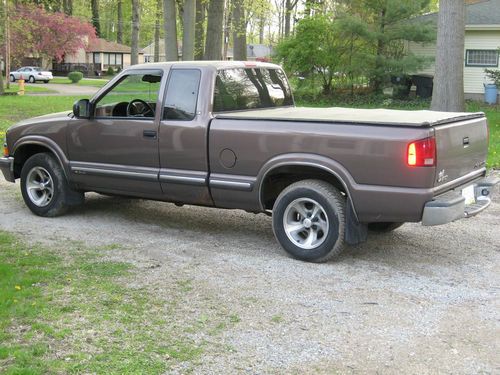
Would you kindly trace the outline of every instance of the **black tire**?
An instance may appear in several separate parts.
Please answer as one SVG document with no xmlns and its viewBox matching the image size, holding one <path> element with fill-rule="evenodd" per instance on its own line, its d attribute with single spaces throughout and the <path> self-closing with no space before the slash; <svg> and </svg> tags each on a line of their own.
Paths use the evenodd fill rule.
<svg viewBox="0 0 500 375">
<path fill-rule="evenodd" d="M 378 233 L 387 233 L 392 231 L 404 225 L 404 223 L 396 222 L 374 222 L 368 224 L 368 229 L 373 232 Z"/>
<path fill-rule="evenodd" d="M 61 215 L 67 211 L 69 207 L 83 203 L 84 199 L 84 193 L 72 190 L 69 186 L 61 166 L 54 156 L 48 153 L 39 153 L 30 157 L 23 166 L 21 172 L 21 192 L 26 205 L 35 215 L 46 217 L 53 217 Z M 35 183 L 43 184 L 43 181 L 50 181 L 46 184 L 52 189 L 28 189 L 27 183 L 33 181 L 33 177 L 38 178 Z M 39 198 L 44 202 L 37 204 L 35 201 L 34 196 Z M 40 173 L 42 174 L 44 178 L 40 178 Z"/>
<path fill-rule="evenodd" d="M 47 80 L 45 80 L 44 83 L 47 84 L 50 82 Z"/>
<path fill-rule="evenodd" d="M 339 255 L 343 249 L 344 244 L 345 212 L 346 198 L 334 187 L 328 183 L 318 180 L 303 180 L 289 186 L 280 193 L 273 207 L 273 230 L 278 241 L 287 253 L 297 259 L 310 262 L 325 262 Z M 311 232 L 316 232 L 316 244 L 307 245 Z M 305 209 L 306 218 L 295 209 L 298 205 Z M 304 230 L 290 230 L 295 224 L 303 226 Z M 311 215 L 319 205 L 320 210 L 316 217 Z M 312 246 L 306 249 L 302 246 Z M 320 227 L 328 229 L 323 231 Z M 324 225 L 319 225 L 321 220 Z M 310 221 L 306 225 L 306 219 Z"/>
<path fill-rule="evenodd" d="M 10 76 L 10 80 L 11 82 L 15 82 L 16 81 L 15 76 L 11 74 Z"/>
<path fill-rule="evenodd" d="M 36 83 L 36 81 L 34 76 L 30 76 L 28 81 L 30 82 L 28 83 Z"/>
</svg>

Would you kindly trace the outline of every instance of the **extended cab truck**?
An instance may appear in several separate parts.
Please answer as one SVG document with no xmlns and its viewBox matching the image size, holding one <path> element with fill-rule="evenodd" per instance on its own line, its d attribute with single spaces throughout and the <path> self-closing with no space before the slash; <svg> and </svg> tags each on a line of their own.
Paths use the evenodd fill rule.
<svg viewBox="0 0 500 375">
<path fill-rule="evenodd" d="M 71 206 L 82 203 L 87 191 L 153 199 L 177 203 L 236 209 L 272 214 L 274 232 L 282 247 L 294 257 L 308 261 L 326 261 L 339 253 L 345 243 L 356 244 L 366 239 L 368 228 L 380 231 L 392 230 L 405 222 L 421 222 L 425 225 L 438 225 L 476 214 L 489 205 L 491 192 L 498 179 L 486 177 L 485 162 L 488 144 L 487 122 L 483 113 L 445 113 L 426 111 L 363 110 L 336 108 L 296 108 L 286 77 L 279 66 L 262 63 L 225 62 L 185 62 L 137 65 L 124 71 L 104 87 L 90 100 L 83 99 L 75 103 L 72 114 L 63 113 L 44 116 L 21 122 L 8 130 L 0 166 L 6 179 L 13 182 L 20 177 L 22 195 L 27 206 L 38 216 L 57 216 Z"/>
</svg>

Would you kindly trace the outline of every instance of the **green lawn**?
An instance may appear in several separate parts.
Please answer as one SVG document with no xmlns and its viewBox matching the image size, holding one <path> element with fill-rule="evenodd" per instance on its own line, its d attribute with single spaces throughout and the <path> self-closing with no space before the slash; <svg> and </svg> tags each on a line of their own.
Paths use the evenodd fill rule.
<svg viewBox="0 0 500 375">
<path fill-rule="evenodd" d="M 107 78 L 103 78 L 91 79 L 83 78 L 82 80 L 77 83 L 77 85 L 86 86 L 102 87 L 110 80 Z M 73 84 L 68 78 L 64 77 L 55 77 L 49 82 L 53 83 L 60 84 Z"/>
<path fill-rule="evenodd" d="M 50 89 L 46 87 L 45 88 L 43 84 L 25 84 L 25 92 L 30 93 L 51 93 L 56 91 Z M 9 92 L 16 93 L 19 91 L 19 87 L 18 83 L 10 83 L 10 87 L 9 89 L 5 89 L 5 92 Z"/>
<path fill-rule="evenodd" d="M 223 331 L 239 323 L 240 319 L 219 302 L 207 301 L 207 305 L 186 316 L 186 306 L 199 292 L 192 280 L 172 279 L 159 286 L 165 291 L 161 300 L 150 288 L 150 283 L 138 284 L 134 282 L 137 272 L 151 272 L 150 270 L 138 269 L 127 263 L 106 260 L 104 256 L 120 250 L 120 246 L 115 244 L 96 248 L 89 248 L 80 243 L 60 241 L 57 248 L 49 249 L 39 245 L 28 245 L 9 233 L 0 231 L 0 374 L 47 374 L 88 373 L 107 374 L 141 373 L 156 374 L 168 372 L 169 368 L 182 362 L 185 374 L 193 370 L 204 350 L 224 350 L 219 338 Z M 194 337 L 209 337 L 209 340 L 195 340 Z"/>
</svg>

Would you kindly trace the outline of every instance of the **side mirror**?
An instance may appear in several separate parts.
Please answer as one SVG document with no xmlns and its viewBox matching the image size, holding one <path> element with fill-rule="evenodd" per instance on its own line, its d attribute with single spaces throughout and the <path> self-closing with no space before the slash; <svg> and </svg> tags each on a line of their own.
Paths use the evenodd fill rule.
<svg viewBox="0 0 500 375">
<path fill-rule="evenodd" d="M 90 118 L 91 107 L 90 102 L 88 99 L 82 99 L 77 101 L 76 101 L 73 106 L 73 113 L 76 118 Z"/>
</svg>

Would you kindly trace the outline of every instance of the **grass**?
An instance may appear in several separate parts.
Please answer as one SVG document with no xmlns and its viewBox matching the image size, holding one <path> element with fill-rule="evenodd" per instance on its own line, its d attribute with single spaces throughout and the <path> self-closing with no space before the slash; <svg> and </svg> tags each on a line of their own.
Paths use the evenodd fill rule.
<svg viewBox="0 0 500 375">
<path fill-rule="evenodd" d="M 162 283 L 161 288 L 167 291 L 167 299 L 161 299 L 144 287 L 128 287 L 133 282 L 137 269 L 127 263 L 105 260 L 102 255 L 108 252 L 102 248 L 89 248 L 77 243 L 60 243 L 58 249 L 51 249 L 38 245 L 28 245 L 9 233 L 0 231 L 0 374 L 95 373 L 117 374 L 130 373 L 163 373 L 173 366 L 183 363 L 184 373 L 195 367 L 206 348 L 217 345 L 216 338 L 225 329 L 239 322 L 239 318 L 213 306 L 207 308 L 210 312 L 201 311 L 201 315 L 186 313 L 185 307 L 198 292 L 191 281 L 169 282 Z M 195 337 L 210 337 L 210 342 Z"/>
<path fill-rule="evenodd" d="M 43 86 L 43 84 L 25 84 L 25 92 L 28 93 L 50 93 L 55 92 L 55 91 Z M 5 89 L 5 92 L 10 93 L 16 93 L 19 91 L 19 87 L 18 83 L 10 83 L 10 87 L 9 89 Z"/>
<path fill-rule="evenodd" d="M 84 78 L 78 82 L 77 85 L 84 86 L 104 87 L 103 86 L 110 80 L 107 78 L 98 78 L 92 79 Z M 58 84 L 73 84 L 68 78 L 64 77 L 55 77 L 49 82 L 53 83 Z"/>
</svg>

